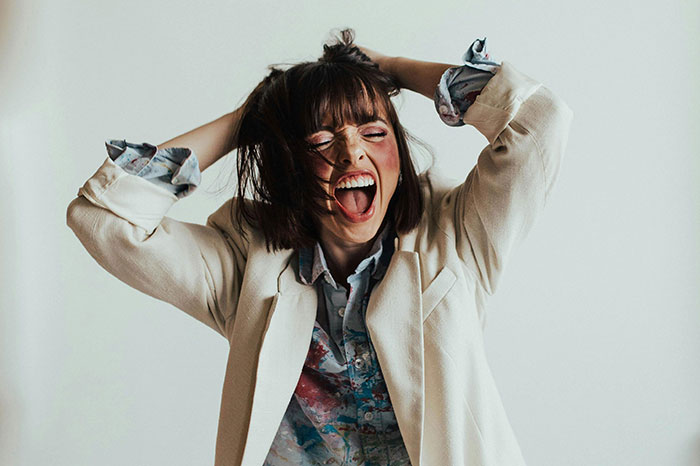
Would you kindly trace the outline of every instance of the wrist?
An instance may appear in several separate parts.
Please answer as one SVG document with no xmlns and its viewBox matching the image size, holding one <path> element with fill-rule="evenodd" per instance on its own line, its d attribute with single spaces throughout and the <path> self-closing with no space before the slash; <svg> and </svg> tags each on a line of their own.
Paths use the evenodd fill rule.
<svg viewBox="0 0 700 466">
<path fill-rule="evenodd" d="M 392 75 L 399 84 L 401 88 L 413 91 L 432 99 L 436 88 L 444 71 L 453 66 L 449 64 L 423 61 L 402 57 L 394 57 L 390 65 Z"/>
<path fill-rule="evenodd" d="M 384 56 L 383 57 L 375 61 L 379 66 L 380 70 L 389 75 L 393 77 L 397 82 L 402 87 L 400 76 L 398 74 L 399 67 L 396 66 L 401 57 Z"/>
</svg>

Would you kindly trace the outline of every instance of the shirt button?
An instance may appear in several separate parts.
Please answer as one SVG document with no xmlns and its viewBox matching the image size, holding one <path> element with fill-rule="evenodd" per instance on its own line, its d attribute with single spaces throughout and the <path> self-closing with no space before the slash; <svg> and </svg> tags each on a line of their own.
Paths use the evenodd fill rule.
<svg viewBox="0 0 700 466">
<path fill-rule="evenodd" d="M 344 317 L 345 311 L 345 307 L 341 307 L 340 309 L 339 307 L 338 313 L 340 317 Z"/>
<path fill-rule="evenodd" d="M 371 412 L 366 412 L 364 415 L 364 419 L 368 421 L 370 421 L 374 418 L 374 414 Z"/>
<path fill-rule="evenodd" d="M 363 367 L 364 363 L 365 362 L 361 359 L 359 358 L 355 359 L 355 360 L 353 364 L 356 369 L 360 369 Z"/>
</svg>

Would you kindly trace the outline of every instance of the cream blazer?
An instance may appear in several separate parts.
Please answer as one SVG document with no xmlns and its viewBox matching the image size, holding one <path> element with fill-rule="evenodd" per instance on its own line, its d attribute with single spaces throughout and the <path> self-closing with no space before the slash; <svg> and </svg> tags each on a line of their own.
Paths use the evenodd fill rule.
<svg viewBox="0 0 700 466">
<path fill-rule="evenodd" d="M 546 88 L 505 61 L 464 116 L 464 122 L 475 126 L 489 141 L 463 182 L 450 183 L 422 175 L 427 207 L 420 223 L 411 233 L 396 237 L 396 249 L 386 274 L 371 295 L 365 319 L 387 386 L 403 438 L 413 466 L 515 466 L 525 464 L 485 358 L 482 323 L 488 297 L 494 293 L 512 250 L 524 238 L 545 205 L 557 175 L 573 117 L 570 108 Z M 216 466 L 262 465 L 297 383 L 309 346 L 317 308 L 316 290 L 297 281 L 295 253 L 290 250 L 267 253 L 261 232 L 250 230 L 245 241 L 233 226 L 229 200 L 210 216 L 205 225 L 181 222 L 164 216 L 177 197 L 140 177 L 128 174 L 108 158 L 82 187 L 67 209 L 67 223 L 94 259 L 111 274 L 138 290 L 174 305 L 220 333 L 230 344 L 220 410 L 215 462 Z"/>
</svg>

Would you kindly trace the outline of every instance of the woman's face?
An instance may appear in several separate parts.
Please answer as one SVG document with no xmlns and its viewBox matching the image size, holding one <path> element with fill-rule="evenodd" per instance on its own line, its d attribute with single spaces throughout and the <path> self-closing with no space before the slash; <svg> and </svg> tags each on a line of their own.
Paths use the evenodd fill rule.
<svg viewBox="0 0 700 466">
<path fill-rule="evenodd" d="M 400 169 L 400 160 L 396 138 L 392 127 L 386 115 L 381 113 L 378 120 L 360 124 L 348 123 L 338 128 L 332 128 L 324 123 L 323 129 L 309 136 L 307 142 L 329 160 L 339 164 L 335 168 L 320 159 L 315 168 L 316 174 L 330 183 L 324 185 L 333 199 L 325 201 L 327 208 L 333 211 L 335 215 L 326 215 L 318 219 L 321 241 L 332 241 L 337 244 L 350 246 L 368 243 L 376 236 L 387 212 L 388 206 L 397 186 Z"/>
</svg>

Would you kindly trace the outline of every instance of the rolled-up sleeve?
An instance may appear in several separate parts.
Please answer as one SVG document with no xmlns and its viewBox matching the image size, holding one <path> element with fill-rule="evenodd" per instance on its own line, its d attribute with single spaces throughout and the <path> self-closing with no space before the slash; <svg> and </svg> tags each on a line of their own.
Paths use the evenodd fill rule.
<svg viewBox="0 0 700 466">
<path fill-rule="evenodd" d="M 109 158 L 128 173 L 141 177 L 173 193 L 179 198 L 185 197 L 192 193 L 201 182 L 201 175 L 196 154 L 188 148 L 174 148 L 160 149 L 156 146 L 146 143 L 137 144 L 128 142 L 124 140 L 110 140 L 105 142 Z"/>
<path fill-rule="evenodd" d="M 560 163 L 565 150 L 573 114 L 570 108 L 546 87 L 515 69 L 509 62 L 504 61 L 463 115 L 462 121 L 474 127 L 487 138 L 488 144 L 481 152 L 474 167 L 468 174 L 464 182 L 446 194 L 442 199 L 440 207 L 443 228 L 454 231 L 457 249 L 466 265 L 474 271 L 489 294 L 494 292 L 515 247 L 525 238 L 544 207 L 559 173 Z"/>
<path fill-rule="evenodd" d="M 237 232 L 228 216 L 224 226 L 212 223 L 211 216 L 206 225 L 179 221 L 165 216 L 170 207 L 182 197 L 191 192 L 198 182 L 191 184 L 186 177 L 184 182 L 171 184 L 180 186 L 177 194 L 164 186 L 166 179 L 174 180 L 192 158 L 192 154 L 180 153 L 182 159 L 170 161 L 180 167 L 169 174 L 164 171 L 159 178 L 156 167 L 151 167 L 157 151 L 144 146 L 129 148 L 117 142 L 108 147 L 109 156 L 92 176 L 78 189 L 78 196 L 68 205 L 66 222 L 92 257 L 107 271 L 123 282 L 153 297 L 172 304 L 227 337 L 235 311 L 247 255 L 247 240 Z M 142 149 L 148 160 L 139 162 L 139 153 Z M 193 173 L 199 173 L 197 166 Z"/>
<path fill-rule="evenodd" d="M 434 103 L 439 116 L 445 124 L 452 126 L 460 126 L 465 125 L 463 119 L 468 109 L 474 102 L 488 82 L 501 66 L 492 60 L 487 48 L 487 42 L 485 38 L 475 40 L 462 57 L 464 65 L 447 69 L 442 75 L 434 94 Z"/>
</svg>

